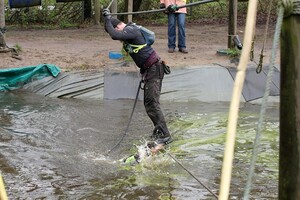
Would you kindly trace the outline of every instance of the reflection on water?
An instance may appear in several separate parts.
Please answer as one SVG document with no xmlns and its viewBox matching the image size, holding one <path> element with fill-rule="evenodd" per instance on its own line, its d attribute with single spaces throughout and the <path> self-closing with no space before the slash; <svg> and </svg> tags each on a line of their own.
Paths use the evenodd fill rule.
<svg viewBox="0 0 300 200">
<path fill-rule="evenodd" d="M 181 167 L 166 153 L 150 159 L 141 164 L 133 166 L 123 165 L 119 160 L 137 151 L 136 146 L 142 144 L 152 131 L 152 125 L 145 112 L 142 102 L 138 102 L 129 131 L 121 145 L 114 152 L 107 153 L 110 148 L 118 142 L 127 124 L 133 105 L 133 100 L 101 101 L 96 101 L 50 98 L 18 92 L 0 93 L 0 166 L 10 199 L 185 199 L 214 199 L 213 195 L 202 186 Z M 162 102 L 169 126 L 175 140 L 166 150 L 174 156 L 193 174 L 215 193 L 218 194 L 223 156 L 229 104 L 221 103 L 212 104 L 196 102 Z M 277 105 L 268 108 L 260 150 L 256 165 L 251 194 L 251 199 L 277 199 L 278 161 L 278 154 L 279 110 Z M 241 199 L 245 187 L 259 113 L 260 106 L 246 104 L 241 106 L 237 134 L 230 199 Z"/>
</svg>

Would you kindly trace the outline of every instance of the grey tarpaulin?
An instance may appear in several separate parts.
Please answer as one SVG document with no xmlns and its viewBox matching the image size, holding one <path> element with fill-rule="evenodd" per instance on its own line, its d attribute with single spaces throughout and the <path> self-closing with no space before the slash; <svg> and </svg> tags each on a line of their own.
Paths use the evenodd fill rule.
<svg viewBox="0 0 300 200">
<path fill-rule="evenodd" d="M 246 101 L 250 101 L 261 98 L 264 95 L 267 76 L 268 71 L 268 67 L 263 68 L 262 72 L 260 73 L 256 73 L 256 68 L 254 67 L 249 67 L 246 72 L 246 75 L 242 93 L 243 96 Z M 275 66 L 273 72 L 272 82 L 270 86 L 270 96 L 279 96 L 280 92 L 280 73 L 279 71 Z M 237 71 L 236 69 L 228 68 L 229 72 L 232 76 L 234 79 L 236 76 Z"/>
<path fill-rule="evenodd" d="M 62 73 L 56 78 L 50 77 L 25 85 L 24 89 L 47 96 L 56 97 L 78 98 L 119 99 L 135 99 L 140 77 L 137 71 L 132 72 L 120 71 L 109 71 L 77 72 L 66 72 Z M 172 69 L 172 73 L 164 78 L 162 90 L 161 100 L 176 101 L 199 101 L 206 102 L 223 101 L 227 102 L 231 101 L 232 94 L 234 83 L 234 79 L 237 72 L 237 68 L 228 68 L 217 65 L 207 65 L 199 67 L 178 69 Z M 264 94 L 266 82 L 266 72 L 264 71 L 259 74 L 256 73 L 255 68 L 250 66 L 246 73 L 246 78 L 241 99 L 241 102 L 246 102 L 261 98 Z M 279 96 L 279 77 L 280 73 L 277 68 L 273 75 L 273 80 L 271 88 L 270 96 Z M 136 73 L 135 75 L 131 73 Z"/>
<path fill-rule="evenodd" d="M 231 101 L 232 94 L 235 77 L 237 72 L 237 68 L 228 68 L 214 65 L 191 69 L 173 70 L 171 75 L 165 77 L 163 88 L 163 94 L 160 99 L 179 101 L 196 100 L 205 102 L 218 101 Z M 265 90 L 267 72 L 265 70 L 257 75 L 255 66 L 249 66 L 246 72 L 246 77 L 242 93 L 241 102 L 247 102 L 252 101 L 263 97 Z M 279 92 L 280 72 L 276 67 L 273 75 L 273 79 L 271 87 L 270 96 L 279 96 Z"/>
<path fill-rule="evenodd" d="M 77 72 L 64 72 L 60 73 L 58 77 L 54 78 L 52 77 L 47 77 L 41 80 L 36 81 L 26 84 L 22 89 L 46 96 L 52 97 L 67 98 L 96 98 L 103 99 L 103 89 L 104 83 L 103 72 L 95 71 L 79 71 Z"/>
</svg>

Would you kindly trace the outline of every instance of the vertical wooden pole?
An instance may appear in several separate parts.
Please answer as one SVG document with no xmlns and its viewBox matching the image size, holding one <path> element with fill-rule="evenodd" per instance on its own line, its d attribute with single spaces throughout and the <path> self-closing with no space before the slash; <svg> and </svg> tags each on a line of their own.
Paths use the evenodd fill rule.
<svg viewBox="0 0 300 200">
<path fill-rule="evenodd" d="M 4 0 L 0 0 L 0 31 L 3 30 L 4 30 L 5 26 L 5 13 Z M 6 47 L 5 42 L 5 33 L 2 33 L 1 31 L 0 36 L 0 50 L 5 48 Z"/>
<path fill-rule="evenodd" d="M 94 14 L 95 20 L 95 24 L 98 25 L 100 24 L 100 1 L 98 0 L 93 0 L 94 6 L 94 10 L 95 16 Z"/>
<path fill-rule="evenodd" d="M 280 148 L 279 171 L 279 200 L 283 200 L 300 199 L 300 124 L 300 51 L 300 15 L 293 14 L 283 19 L 281 38 L 281 47 L 280 51 L 281 57 L 281 70 L 280 103 Z"/>
<path fill-rule="evenodd" d="M 229 15 L 228 32 L 228 48 L 232 48 L 234 47 L 233 38 L 235 34 L 236 36 L 237 22 L 237 0 L 229 0 Z"/>
<path fill-rule="evenodd" d="M 128 12 L 133 12 L 133 0 L 128 0 Z M 128 15 L 128 22 L 132 22 L 132 15 Z"/>
<path fill-rule="evenodd" d="M 91 0 L 84 0 L 84 20 L 91 19 Z"/>
<path fill-rule="evenodd" d="M 4 180 L 3 182 L 1 171 L 0 173 L 0 200 L 8 200 L 7 194 L 5 189 Z"/>
<path fill-rule="evenodd" d="M 118 3 L 118 0 L 114 0 L 112 4 L 112 5 L 111 9 L 112 7 L 111 12 L 113 13 L 117 13 L 118 5 L 117 7 Z M 112 17 L 116 18 L 117 16 L 116 15 L 112 15 Z"/>
</svg>

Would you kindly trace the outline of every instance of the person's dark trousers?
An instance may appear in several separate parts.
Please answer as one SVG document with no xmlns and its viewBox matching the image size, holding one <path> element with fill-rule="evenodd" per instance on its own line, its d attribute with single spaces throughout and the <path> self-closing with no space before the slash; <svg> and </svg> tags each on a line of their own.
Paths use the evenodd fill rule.
<svg viewBox="0 0 300 200">
<path fill-rule="evenodd" d="M 144 78 L 144 105 L 147 113 L 153 123 L 155 128 L 154 129 L 153 134 L 163 138 L 166 137 L 170 136 L 165 120 L 165 119 L 160 107 L 160 100 L 159 102 L 162 84 L 162 81 L 164 77 L 164 70 L 163 66 L 160 62 L 156 62 L 158 63 L 153 64 L 150 68 L 145 71 Z"/>
</svg>

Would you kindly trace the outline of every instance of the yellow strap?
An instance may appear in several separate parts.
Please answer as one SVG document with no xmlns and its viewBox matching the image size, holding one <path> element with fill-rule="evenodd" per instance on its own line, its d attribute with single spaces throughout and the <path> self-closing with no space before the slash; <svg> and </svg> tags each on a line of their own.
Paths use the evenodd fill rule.
<svg viewBox="0 0 300 200">
<path fill-rule="evenodd" d="M 143 47 L 147 46 L 147 44 L 139 45 L 128 44 L 131 46 L 135 48 L 136 49 L 133 49 L 134 54 L 135 53 L 138 53 L 140 49 L 145 48 Z"/>
</svg>

